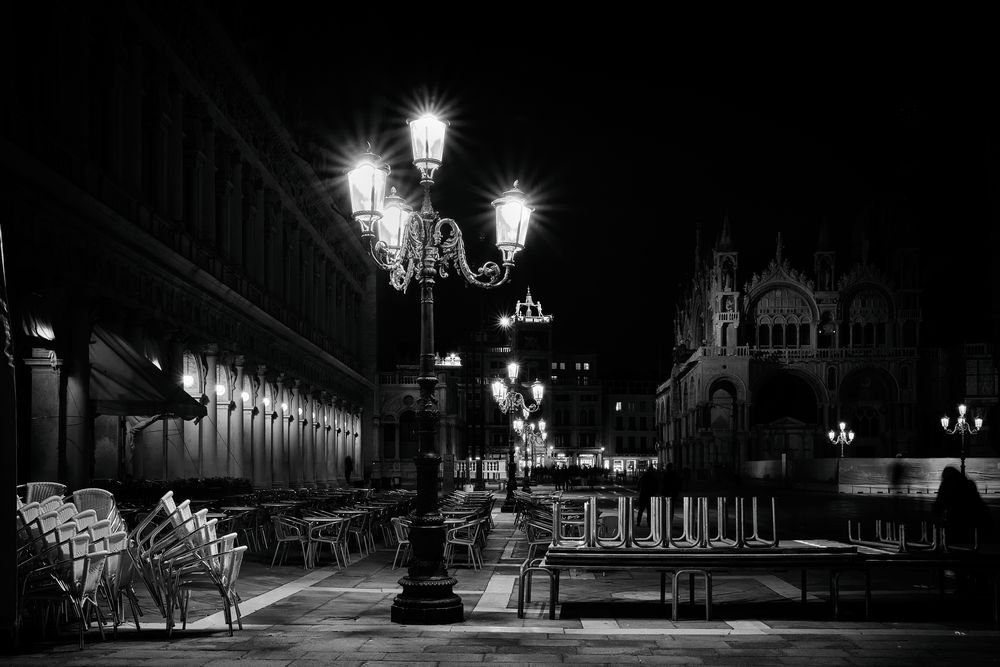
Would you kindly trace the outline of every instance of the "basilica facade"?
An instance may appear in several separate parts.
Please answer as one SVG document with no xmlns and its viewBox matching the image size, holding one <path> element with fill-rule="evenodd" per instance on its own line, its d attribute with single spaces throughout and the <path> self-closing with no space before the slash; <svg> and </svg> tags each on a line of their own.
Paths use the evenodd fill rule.
<svg viewBox="0 0 1000 667">
<path fill-rule="evenodd" d="M 697 252 L 693 277 L 679 301 L 674 322 L 674 361 L 669 378 L 657 387 L 656 414 L 661 459 L 702 477 L 726 471 L 738 472 L 748 460 L 805 459 L 840 456 L 826 434 L 843 422 L 856 434 L 848 455 L 867 456 L 913 455 L 920 453 L 918 422 L 921 312 L 917 250 L 909 248 L 896 249 L 881 267 L 870 261 L 866 251 L 851 263 L 841 264 L 825 226 L 819 230 L 811 267 L 795 267 L 785 256 L 780 233 L 772 259 L 764 267 L 743 267 L 728 217 L 709 256 Z"/>
</svg>

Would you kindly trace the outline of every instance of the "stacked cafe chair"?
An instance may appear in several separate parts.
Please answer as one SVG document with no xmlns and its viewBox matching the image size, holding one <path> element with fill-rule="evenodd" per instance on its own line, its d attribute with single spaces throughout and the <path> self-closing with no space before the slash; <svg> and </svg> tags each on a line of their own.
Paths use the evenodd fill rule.
<svg viewBox="0 0 1000 667">
<path fill-rule="evenodd" d="M 79 513 L 71 503 L 61 505 L 58 510 L 39 513 L 37 503 L 31 502 L 17 509 L 19 544 L 18 580 L 20 592 L 15 632 L 19 632 L 27 609 L 40 610 L 43 630 L 50 615 L 69 617 L 69 611 L 75 615 L 79 624 L 79 645 L 83 649 L 85 633 L 91 623 L 91 615 L 95 613 L 102 639 L 104 636 L 103 620 L 97 597 L 108 553 L 103 547 L 106 540 L 94 541 L 88 529 L 81 529 L 74 517 L 80 515 L 85 522 L 90 520 L 92 512 Z M 95 521 L 88 526 L 93 529 Z"/>
</svg>

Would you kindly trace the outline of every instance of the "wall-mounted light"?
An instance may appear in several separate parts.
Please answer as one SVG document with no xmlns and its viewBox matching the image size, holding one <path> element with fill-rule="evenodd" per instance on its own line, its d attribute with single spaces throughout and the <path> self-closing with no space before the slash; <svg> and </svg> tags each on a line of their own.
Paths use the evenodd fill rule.
<svg viewBox="0 0 1000 667">
<path fill-rule="evenodd" d="M 191 388 L 194 384 L 194 377 L 189 374 L 184 374 L 182 377 L 182 383 L 185 388 Z"/>
<path fill-rule="evenodd" d="M 235 400 L 231 400 L 228 404 L 228 408 L 230 412 L 234 411 L 237 407 Z"/>
<path fill-rule="evenodd" d="M 215 392 L 217 396 L 221 397 L 225 395 L 226 391 L 226 387 L 222 384 L 215 384 Z"/>
<path fill-rule="evenodd" d="M 338 433 L 336 434 L 340 434 L 342 431 L 343 430 L 339 427 L 338 427 L 336 432 Z"/>
</svg>

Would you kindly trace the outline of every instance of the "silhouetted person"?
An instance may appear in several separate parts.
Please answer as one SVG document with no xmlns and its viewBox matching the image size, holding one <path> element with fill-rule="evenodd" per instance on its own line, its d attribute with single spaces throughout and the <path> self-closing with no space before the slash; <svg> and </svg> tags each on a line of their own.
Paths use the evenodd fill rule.
<svg viewBox="0 0 1000 667">
<path fill-rule="evenodd" d="M 890 491 L 893 493 L 902 493 L 905 488 L 907 477 L 907 466 L 902 457 L 902 454 L 897 454 L 893 462 L 890 466 Z"/>
<path fill-rule="evenodd" d="M 656 470 L 651 465 L 644 472 L 639 481 L 639 492 L 638 496 L 639 506 L 638 515 L 636 521 L 637 525 L 641 525 L 643 513 L 646 513 L 648 525 L 650 519 L 651 499 L 657 492 L 659 482 Z"/>
<path fill-rule="evenodd" d="M 895 458 L 889 467 L 889 491 L 893 498 L 893 520 L 899 522 L 904 522 L 905 518 L 903 515 L 903 504 L 898 495 L 905 492 L 908 479 L 908 468 L 903 458 L 902 454 L 896 454 Z"/>
<path fill-rule="evenodd" d="M 667 463 L 665 467 L 660 471 L 659 480 L 659 487 L 657 495 L 677 499 L 679 496 L 679 480 L 675 471 L 672 463 Z"/>
<path fill-rule="evenodd" d="M 948 544 L 968 544 L 974 541 L 974 530 L 978 530 L 978 538 L 981 543 L 992 539 L 992 521 L 988 507 L 981 497 L 975 483 L 967 478 L 957 469 L 949 465 L 943 470 L 941 481 L 934 504 L 934 511 L 943 516 Z"/>
<path fill-rule="evenodd" d="M 351 476 L 353 472 L 354 466 L 352 458 L 349 454 L 344 460 L 344 472 L 346 481 L 348 486 L 352 485 L 351 484 Z"/>
</svg>

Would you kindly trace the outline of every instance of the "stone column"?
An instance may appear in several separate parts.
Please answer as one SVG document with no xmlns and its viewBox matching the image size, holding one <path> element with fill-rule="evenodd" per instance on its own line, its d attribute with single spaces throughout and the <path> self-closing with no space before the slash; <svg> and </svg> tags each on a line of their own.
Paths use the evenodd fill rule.
<svg viewBox="0 0 1000 667">
<path fill-rule="evenodd" d="M 328 395 L 326 391 L 321 391 L 316 402 L 317 423 L 319 427 L 316 431 L 316 481 L 325 485 L 329 481 L 327 471 L 329 458 L 328 451 L 329 431 L 327 427 L 329 423 L 328 406 Z"/>
<path fill-rule="evenodd" d="M 65 364 L 63 374 L 64 401 L 61 412 L 64 421 L 62 425 L 64 451 L 60 461 L 60 480 L 72 489 L 90 486 L 93 467 L 93 413 L 90 402 L 90 350 L 91 322 L 86 302 L 79 293 L 80 300 L 70 308 L 69 340 L 65 342 Z"/>
<path fill-rule="evenodd" d="M 311 391 L 303 389 L 301 399 L 303 413 L 299 422 L 302 429 L 302 477 L 305 487 L 314 488 L 316 479 L 315 462 L 316 458 L 315 451 L 315 444 L 316 440 L 314 424 L 315 418 L 315 403 Z"/>
<path fill-rule="evenodd" d="M 232 465 L 232 476 L 238 478 L 252 478 L 252 473 L 250 469 L 252 458 L 250 451 L 248 414 L 244 411 L 248 409 L 243 398 L 245 379 L 245 370 L 246 358 L 242 355 L 236 355 L 233 360 L 236 371 L 235 387 L 232 398 L 236 406 L 230 416 L 232 429 L 229 446 Z"/>
<path fill-rule="evenodd" d="M 164 479 L 173 479 L 191 476 L 185 472 L 184 420 L 178 417 L 166 420 L 166 434 L 167 442 L 164 455 Z M 171 352 L 168 370 L 174 377 L 181 377 L 184 372 L 184 344 L 176 330 L 170 333 L 170 346 Z M 191 393 L 189 388 L 185 387 L 186 392 Z"/>
<path fill-rule="evenodd" d="M 288 409 L 283 409 L 283 405 L 288 408 L 288 399 L 284 384 L 285 378 L 284 374 L 279 374 L 275 387 L 274 395 L 272 401 L 272 407 L 277 416 L 272 425 L 273 433 L 273 447 L 271 463 L 273 472 L 272 483 L 274 487 L 285 487 L 289 486 L 287 442 L 286 436 Z"/>
<path fill-rule="evenodd" d="M 271 423 L 271 408 L 265 404 L 266 390 L 266 365 L 257 365 L 257 380 L 253 395 L 253 402 L 254 408 L 251 414 L 251 472 L 254 489 L 269 488 L 271 485 L 271 468 L 270 463 L 271 443 L 266 437 L 267 426 Z"/>
<path fill-rule="evenodd" d="M 325 432 L 325 442 L 326 454 L 324 473 L 325 479 L 327 483 L 336 486 L 335 470 L 336 456 L 336 427 L 337 429 L 335 408 L 337 397 L 328 393 L 325 408 L 326 415 Z"/>
<path fill-rule="evenodd" d="M 301 384 L 299 380 L 295 380 L 292 390 L 292 399 L 289 405 L 290 418 L 289 425 L 289 483 L 294 489 L 302 486 L 303 477 L 302 436 L 301 415 L 299 411 L 302 407 L 301 400 Z"/>
<path fill-rule="evenodd" d="M 31 446 L 28 450 L 29 458 L 28 465 L 29 481 L 56 481 L 60 479 L 60 455 L 61 407 L 60 403 L 63 361 L 57 357 L 55 351 L 41 348 L 31 348 L 31 356 L 22 360 L 30 375 L 29 399 L 31 408 L 31 416 L 28 433 Z"/>
<path fill-rule="evenodd" d="M 200 441 L 199 462 L 200 476 L 204 478 L 215 477 L 221 475 L 218 447 L 218 396 L 215 390 L 215 386 L 218 382 L 217 374 L 218 346 L 213 343 L 204 347 L 202 351 L 205 356 L 206 363 L 205 394 L 208 398 L 207 414 L 200 424 Z"/>
</svg>

